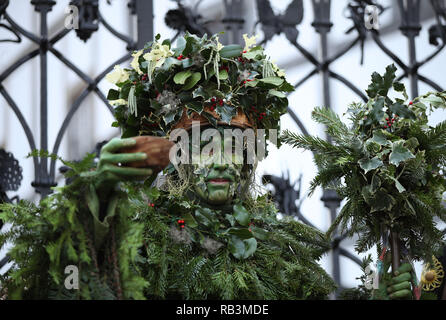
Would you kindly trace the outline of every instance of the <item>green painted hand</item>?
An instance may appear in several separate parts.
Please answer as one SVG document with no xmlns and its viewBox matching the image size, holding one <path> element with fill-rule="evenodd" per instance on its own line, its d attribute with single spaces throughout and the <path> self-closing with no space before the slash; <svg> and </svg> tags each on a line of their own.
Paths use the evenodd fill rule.
<svg viewBox="0 0 446 320">
<path fill-rule="evenodd" d="M 397 270 L 392 278 L 388 284 L 387 288 L 387 292 L 390 299 L 412 299 L 411 283 L 413 270 L 411 264 L 407 263 L 403 263 Z"/>
<path fill-rule="evenodd" d="M 136 140 L 131 138 L 124 139 L 114 138 L 102 147 L 99 162 L 96 171 L 86 173 L 85 176 L 93 176 L 95 179 L 95 186 L 96 190 L 111 190 L 119 181 L 138 180 L 143 180 L 152 175 L 154 170 L 147 168 L 135 168 L 123 166 L 123 164 L 135 161 L 139 161 L 147 159 L 146 153 L 115 153 L 120 149 L 133 146 L 136 144 Z"/>
</svg>

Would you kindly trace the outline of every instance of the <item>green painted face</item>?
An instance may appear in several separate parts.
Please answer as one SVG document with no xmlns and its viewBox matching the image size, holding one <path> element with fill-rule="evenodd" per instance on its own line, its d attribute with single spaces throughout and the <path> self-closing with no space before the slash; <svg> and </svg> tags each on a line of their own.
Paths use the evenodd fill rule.
<svg viewBox="0 0 446 320">
<path fill-rule="evenodd" d="M 230 204 L 235 197 L 238 190 L 242 183 L 242 176 L 243 164 L 237 164 L 243 161 L 235 153 L 232 156 L 232 163 L 226 164 L 219 160 L 220 154 L 211 154 L 207 157 L 201 157 L 201 163 L 193 165 L 193 189 L 200 200 L 211 205 L 223 205 Z M 201 147 L 202 147 L 209 143 L 208 141 L 201 141 Z M 224 145 L 224 141 L 222 141 L 222 146 Z"/>
</svg>

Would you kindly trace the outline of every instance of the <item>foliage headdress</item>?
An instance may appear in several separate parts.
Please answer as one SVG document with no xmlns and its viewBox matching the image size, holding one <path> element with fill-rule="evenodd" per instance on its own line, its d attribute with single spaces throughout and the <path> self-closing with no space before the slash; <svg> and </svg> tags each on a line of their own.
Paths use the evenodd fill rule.
<svg viewBox="0 0 446 320">
<path fill-rule="evenodd" d="M 144 135 L 167 136 L 172 129 L 179 127 L 187 128 L 193 117 L 201 122 L 216 126 L 220 123 L 246 128 L 278 129 L 280 116 L 285 113 L 288 103 L 286 93 L 294 89 L 285 79 L 285 74 L 265 55 L 262 47 L 255 45 L 255 37 L 249 38 L 244 34 L 245 48 L 238 45 L 223 46 L 218 40 L 218 35 L 214 35 L 208 39 L 206 35 L 201 38 L 187 33 L 176 41 L 176 47 L 172 48 L 169 40 L 159 41 L 160 35 L 156 36 L 155 41 L 146 45 L 142 50 L 133 53 L 132 69 L 122 69 L 119 65 L 107 76 L 108 80 L 116 84 L 118 89 L 111 89 L 107 97 L 111 104 L 116 106 L 115 111 L 116 122 L 112 125 L 122 127 L 124 137 Z"/>
</svg>

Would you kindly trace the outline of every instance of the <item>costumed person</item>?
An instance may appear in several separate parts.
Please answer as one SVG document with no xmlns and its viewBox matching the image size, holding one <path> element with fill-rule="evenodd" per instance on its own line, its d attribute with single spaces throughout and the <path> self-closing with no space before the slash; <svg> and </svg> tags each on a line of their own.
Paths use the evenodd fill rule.
<svg viewBox="0 0 446 320">
<path fill-rule="evenodd" d="M 160 42 L 158 37 L 143 49 L 134 53 L 130 70 L 118 66 L 106 77 L 119 88 L 110 90 L 108 98 L 115 107 L 116 126 L 122 127 L 122 139 L 112 139 L 102 148 L 97 166 L 92 155 L 77 163 L 66 163 L 72 169 L 68 174 L 74 181 L 40 202 L 39 206 L 22 200 L 18 205 L 2 205 L 2 218 L 12 227 L 0 237 L 1 243 L 13 242 L 8 254 L 14 264 L 2 278 L 2 289 L 8 298 L 107 299 L 324 299 L 335 289 L 334 283 L 316 261 L 330 248 L 324 234 L 291 219 L 277 220 L 275 207 L 267 196 L 256 193 L 254 179 L 255 162 L 247 161 L 250 145 L 242 140 L 242 154 L 234 152 L 226 163 L 218 159 L 218 146 L 229 144 L 232 151 L 232 138 L 217 139 L 228 129 L 253 130 L 256 142 L 267 136 L 272 139 L 288 104 L 286 93 L 294 89 L 285 79 L 283 71 L 270 61 L 260 46 L 255 46 L 255 37 L 245 37 L 246 47 L 220 45 L 217 34 L 209 38 L 187 34 L 178 40 L 173 49 L 169 41 Z M 204 150 L 213 145 L 197 162 L 169 163 L 169 154 L 187 156 L 186 146 L 193 150 Z M 174 132 L 180 132 L 181 148 L 172 153 L 177 144 L 169 141 Z M 197 139 L 193 132 L 198 126 L 200 131 Z M 207 136 L 204 129 L 213 128 Z"/>
</svg>

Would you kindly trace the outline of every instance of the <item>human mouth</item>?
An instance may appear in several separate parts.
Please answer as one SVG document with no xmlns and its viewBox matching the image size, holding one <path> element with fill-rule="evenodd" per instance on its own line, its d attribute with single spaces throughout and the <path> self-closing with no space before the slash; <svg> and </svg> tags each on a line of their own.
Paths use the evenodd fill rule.
<svg viewBox="0 0 446 320">
<path fill-rule="evenodd" d="M 230 183 L 230 180 L 225 178 L 212 178 L 214 179 L 210 179 L 209 178 L 208 183 L 210 183 L 218 185 L 224 185 Z"/>
</svg>

